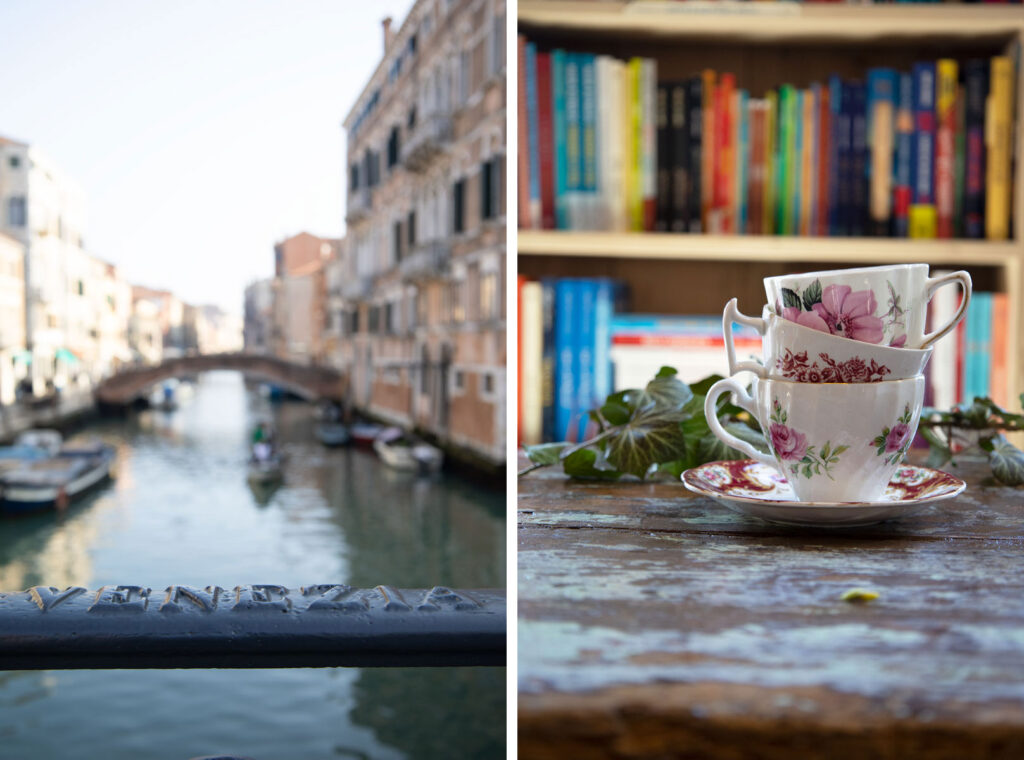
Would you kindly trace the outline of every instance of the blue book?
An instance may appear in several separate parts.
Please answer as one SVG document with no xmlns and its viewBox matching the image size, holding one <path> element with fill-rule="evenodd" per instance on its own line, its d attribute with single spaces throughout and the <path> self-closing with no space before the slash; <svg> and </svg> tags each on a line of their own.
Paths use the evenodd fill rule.
<svg viewBox="0 0 1024 760">
<path fill-rule="evenodd" d="M 873 68 L 868 71 L 867 81 L 866 128 L 867 146 L 870 156 L 867 162 L 869 188 L 874 179 L 871 175 L 875 162 L 876 146 L 872 137 L 875 133 L 875 121 L 879 113 L 890 113 L 890 135 L 894 133 L 899 75 L 893 68 Z M 884 172 L 886 185 L 890 188 L 889 197 L 888 213 L 883 219 L 880 208 L 873 212 L 869 209 L 867 216 L 869 222 L 868 233 L 877 236 L 886 236 L 891 233 L 892 203 L 892 181 L 895 177 L 895 173 L 892 169 L 892 144 L 887 152 L 877 148 L 877 155 L 881 156 L 880 165 L 889 166 L 888 172 Z"/>
<path fill-rule="evenodd" d="M 969 405 L 976 396 L 985 395 L 981 386 L 982 374 L 979 366 L 980 352 L 980 337 L 982 329 L 984 293 L 974 293 L 967 309 L 966 319 L 963 375 L 964 403 Z"/>
<path fill-rule="evenodd" d="M 596 280 L 586 279 L 575 280 L 577 291 L 577 307 L 578 315 L 573 321 L 579 326 L 575 332 L 576 348 L 575 354 L 577 382 L 575 440 L 580 441 L 585 440 L 586 429 L 590 421 L 588 411 L 595 406 L 594 381 L 596 304 L 598 287 Z"/>
<path fill-rule="evenodd" d="M 864 236 L 868 214 L 868 182 L 870 165 L 867 140 L 866 119 L 866 85 L 858 81 L 851 84 L 852 93 L 851 104 L 852 117 L 851 126 L 852 143 L 851 148 L 851 165 L 852 191 L 850 207 L 849 227 L 851 236 Z"/>
<path fill-rule="evenodd" d="M 794 125 L 795 141 L 792 172 L 792 179 L 793 195 L 791 209 L 791 223 L 792 234 L 800 235 L 800 213 L 802 200 L 801 195 L 802 157 L 804 135 L 803 114 L 803 91 L 794 87 L 793 94 L 795 105 L 791 112 L 795 114 Z"/>
<path fill-rule="evenodd" d="M 895 156 L 894 203 L 893 213 L 894 219 L 894 235 L 898 237 L 907 237 L 909 233 L 908 212 L 911 199 L 913 142 L 913 79 L 910 73 L 900 73 L 898 84 Z"/>
<path fill-rule="evenodd" d="M 529 185 L 528 192 L 529 196 L 531 227 L 540 228 L 541 224 L 540 161 L 536 57 L 536 44 L 527 42 L 526 49 L 526 86 L 529 165 Z"/>
<path fill-rule="evenodd" d="M 987 397 L 991 395 L 992 336 L 993 293 L 983 292 L 978 294 L 981 298 L 979 306 L 980 316 L 977 339 L 978 345 L 978 395 Z"/>
<path fill-rule="evenodd" d="M 566 176 L 565 191 L 566 223 L 568 229 L 579 229 L 578 194 L 582 187 L 582 125 L 580 61 L 581 55 L 576 53 L 566 53 L 564 66 L 565 82 L 564 92 L 566 141 Z"/>
<path fill-rule="evenodd" d="M 598 169 L 596 135 L 597 107 L 596 56 L 592 54 L 579 54 L 581 100 L 580 98 L 581 140 L 581 182 L 580 189 L 589 194 L 596 195 L 598 183 Z"/>
<path fill-rule="evenodd" d="M 575 281 L 567 279 L 560 279 L 555 281 L 555 353 L 556 357 L 555 376 L 554 409 L 555 426 L 554 441 L 575 441 L 573 424 L 576 407 L 576 335 L 578 328 L 574 321 L 574 315 L 578 319 L 578 293 Z"/>
<path fill-rule="evenodd" d="M 545 278 L 541 280 L 542 296 L 542 351 L 541 374 L 542 396 L 542 440 L 548 442 L 564 440 L 556 435 L 555 398 L 558 356 L 556 352 L 556 281 L 552 278 Z"/>
<path fill-rule="evenodd" d="M 720 337 L 722 333 L 722 316 L 682 316 L 650 314 L 617 313 L 612 316 L 611 333 L 613 338 L 618 335 L 691 335 Z"/>
<path fill-rule="evenodd" d="M 914 63 L 913 70 L 913 107 L 914 119 L 912 181 L 912 203 L 917 204 L 934 204 L 935 105 L 935 62 Z"/>
<path fill-rule="evenodd" d="M 840 182 L 840 144 L 839 131 L 843 89 L 842 81 L 838 75 L 832 74 L 829 79 L 829 105 L 831 114 L 829 149 L 830 147 L 829 166 L 829 180 L 828 232 L 829 236 L 835 236 L 840 234 L 839 204 Z"/>
<path fill-rule="evenodd" d="M 551 52 L 551 76 L 554 156 L 554 182 L 556 229 L 569 229 L 568 210 L 566 206 L 567 176 L 568 168 L 567 155 L 565 63 L 567 55 L 564 50 L 556 49 Z"/>
<path fill-rule="evenodd" d="M 616 283 L 606 278 L 601 278 L 597 281 L 594 327 L 594 368 L 593 393 L 595 405 L 603 404 L 605 400 L 613 391 L 612 363 L 610 353 L 612 329 L 612 321 L 614 316 L 616 295 Z"/>
<path fill-rule="evenodd" d="M 737 211 L 735 223 L 735 230 L 737 234 L 745 234 L 747 227 L 747 217 L 748 213 L 747 200 L 748 170 L 750 158 L 750 144 L 748 107 L 749 95 L 745 89 L 738 89 L 737 94 L 738 144 L 736 150 L 737 158 L 736 167 Z"/>
</svg>

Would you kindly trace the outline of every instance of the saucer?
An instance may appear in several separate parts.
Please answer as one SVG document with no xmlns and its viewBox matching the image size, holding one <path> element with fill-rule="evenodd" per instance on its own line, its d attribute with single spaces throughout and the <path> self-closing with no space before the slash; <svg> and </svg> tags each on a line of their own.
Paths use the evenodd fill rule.
<svg viewBox="0 0 1024 760">
<path fill-rule="evenodd" d="M 914 514 L 934 502 L 955 496 L 966 488 L 965 482 L 950 474 L 931 468 L 903 465 L 898 468 L 882 496 L 878 500 L 869 502 L 805 502 L 797 500 L 788 482 L 775 468 L 752 460 L 710 462 L 682 473 L 682 480 L 689 490 L 714 499 L 732 510 L 770 522 L 788 525 L 822 527 L 850 527 L 867 525 Z"/>
</svg>

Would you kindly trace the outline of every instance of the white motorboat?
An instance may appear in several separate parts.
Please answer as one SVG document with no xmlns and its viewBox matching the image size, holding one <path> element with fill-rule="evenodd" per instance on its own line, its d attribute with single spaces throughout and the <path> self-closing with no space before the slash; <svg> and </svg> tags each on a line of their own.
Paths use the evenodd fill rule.
<svg viewBox="0 0 1024 760">
<path fill-rule="evenodd" d="M 112 446 L 101 443 L 83 443 L 62 447 L 56 456 L 26 462 L 0 475 L 0 489 L 2 493 L 0 500 L 0 510 L 7 513 L 16 514 L 52 508 L 63 510 L 74 500 L 109 477 L 115 457 L 115 451 Z"/>
<path fill-rule="evenodd" d="M 396 427 L 384 429 L 374 441 L 373 448 L 384 463 L 391 467 L 399 470 L 417 472 L 424 474 L 438 471 L 443 463 L 443 451 Z"/>
</svg>

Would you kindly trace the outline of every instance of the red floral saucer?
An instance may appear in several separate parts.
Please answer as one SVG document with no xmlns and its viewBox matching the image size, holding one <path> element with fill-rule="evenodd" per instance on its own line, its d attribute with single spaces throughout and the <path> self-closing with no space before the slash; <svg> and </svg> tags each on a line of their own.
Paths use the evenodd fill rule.
<svg viewBox="0 0 1024 760">
<path fill-rule="evenodd" d="M 882 496 L 874 502 L 802 502 L 797 500 L 788 482 L 775 468 L 752 460 L 711 462 L 683 472 L 682 479 L 687 488 L 696 493 L 712 498 L 732 510 L 770 522 L 791 525 L 823 527 L 849 527 L 865 525 L 903 517 L 917 512 L 934 502 L 955 496 L 966 488 L 965 482 L 950 474 L 930 468 L 907 465 L 899 467 Z"/>
</svg>

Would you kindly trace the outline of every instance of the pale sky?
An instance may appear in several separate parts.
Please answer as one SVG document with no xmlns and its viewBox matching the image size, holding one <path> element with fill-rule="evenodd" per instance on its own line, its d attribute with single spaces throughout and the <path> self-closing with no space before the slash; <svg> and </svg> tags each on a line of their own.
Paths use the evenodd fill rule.
<svg viewBox="0 0 1024 760">
<path fill-rule="evenodd" d="M 413 0 L 179 0 L 173 2 L 0 0 L 0 134 L 36 146 L 83 189 L 87 201 L 84 237 L 88 252 L 116 264 L 131 282 L 169 289 L 189 303 L 214 303 L 240 314 L 244 287 L 250 280 L 273 275 L 273 242 L 302 230 L 330 238 L 343 234 L 345 142 L 341 123 L 383 55 L 381 19 L 391 14 L 396 30 L 413 4 Z"/>
</svg>

